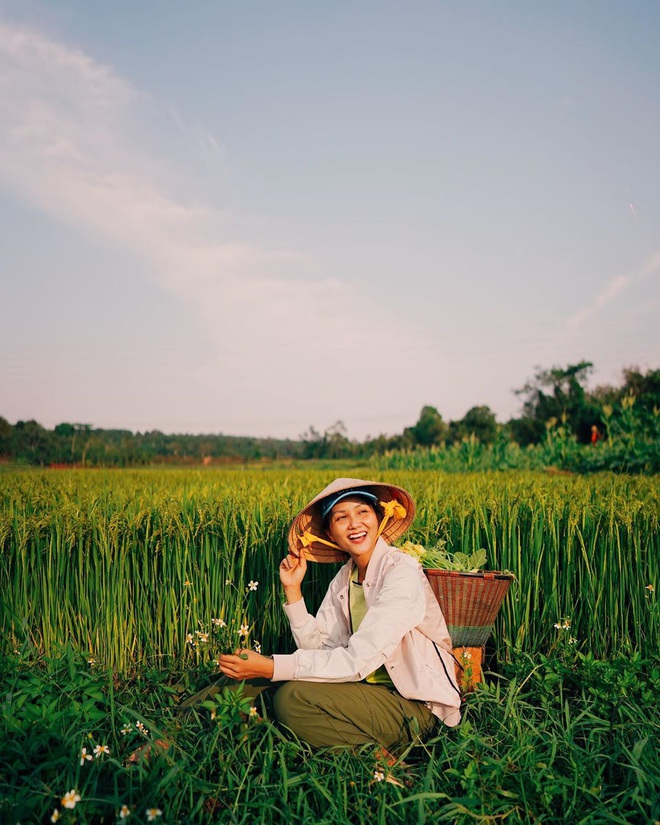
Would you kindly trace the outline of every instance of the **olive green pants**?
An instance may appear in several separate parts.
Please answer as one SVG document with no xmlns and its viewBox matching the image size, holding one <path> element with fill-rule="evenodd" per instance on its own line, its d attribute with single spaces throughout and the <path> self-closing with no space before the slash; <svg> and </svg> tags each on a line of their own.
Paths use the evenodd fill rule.
<svg viewBox="0 0 660 825">
<path fill-rule="evenodd" d="M 273 683 L 267 680 L 244 681 L 244 694 L 248 699 L 261 700 L 263 712 L 290 730 L 300 739 L 315 747 L 354 747 L 375 742 L 391 751 L 402 749 L 414 741 L 427 739 L 436 728 L 437 720 L 424 703 L 403 698 L 393 687 L 363 682 L 327 683 L 300 681 Z M 237 683 L 224 677 L 219 681 L 180 704 L 180 711 L 189 710 L 217 694 L 223 688 Z"/>
</svg>

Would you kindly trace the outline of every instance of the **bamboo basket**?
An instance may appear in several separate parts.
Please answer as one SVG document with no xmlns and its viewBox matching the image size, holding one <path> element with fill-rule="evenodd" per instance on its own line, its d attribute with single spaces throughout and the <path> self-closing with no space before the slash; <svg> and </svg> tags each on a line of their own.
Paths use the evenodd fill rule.
<svg viewBox="0 0 660 825">
<path fill-rule="evenodd" d="M 471 573 L 466 573 L 437 569 L 425 569 L 426 576 L 442 610 L 454 647 L 481 647 L 485 645 L 493 629 L 494 622 L 498 611 L 513 579 L 511 574 L 490 571 Z"/>
</svg>

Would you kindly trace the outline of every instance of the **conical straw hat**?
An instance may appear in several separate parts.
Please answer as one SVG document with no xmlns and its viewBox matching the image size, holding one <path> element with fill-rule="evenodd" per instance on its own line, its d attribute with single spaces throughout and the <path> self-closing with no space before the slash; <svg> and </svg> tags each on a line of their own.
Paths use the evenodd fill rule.
<svg viewBox="0 0 660 825">
<path fill-rule="evenodd" d="M 394 501 L 403 507 L 397 507 L 396 515 L 388 519 L 381 534 L 386 543 L 391 543 L 404 534 L 413 521 L 415 510 L 414 502 L 407 491 L 394 485 L 361 479 L 339 478 L 331 483 L 299 512 L 293 520 L 288 533 L 288 543 L 290 551 L 296 556 L 303 552 L 308 560 L 318 562 L 344 562 L 347 558 L 347 554 L 334 546 L 328 546 L 329 539 L 323 527 L 320 502 L 327 497 L 340 492 L 363 488 L 376 495 L 382 504 Z"/>
</svg>

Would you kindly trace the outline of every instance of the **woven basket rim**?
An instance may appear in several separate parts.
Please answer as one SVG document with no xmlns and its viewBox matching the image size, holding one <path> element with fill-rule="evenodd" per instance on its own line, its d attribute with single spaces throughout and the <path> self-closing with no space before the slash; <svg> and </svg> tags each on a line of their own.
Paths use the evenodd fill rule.
<svg viewBox="0 0 660 825">
<path fill-rule="evenodd" d="M 470 578 L 481 578 L 489 580 L 504 580 L 513 581 L 515 577 L 513 574 L 500 571 L 486 571 L 466 572 L 449 570 L 437 568 L 424 568 L 425 574 L 430 574 L 455 578 L 465 577 Z"/>
</svg>

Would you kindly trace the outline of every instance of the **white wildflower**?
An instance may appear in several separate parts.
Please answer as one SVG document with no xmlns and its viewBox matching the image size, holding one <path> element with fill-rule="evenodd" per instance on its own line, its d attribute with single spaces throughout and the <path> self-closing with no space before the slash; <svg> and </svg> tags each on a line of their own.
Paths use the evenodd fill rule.
<svg viewBox="0 0 660 825">
<path fill-rule="evenodd" d="M 77 802 L 81 801 L 81 797 L 75 789 L 72 789 L 63 796 L 61 800 L 61 803 L 64 808 L 70 809 L 74 809 L 77 803 Z"/>
</svg>

